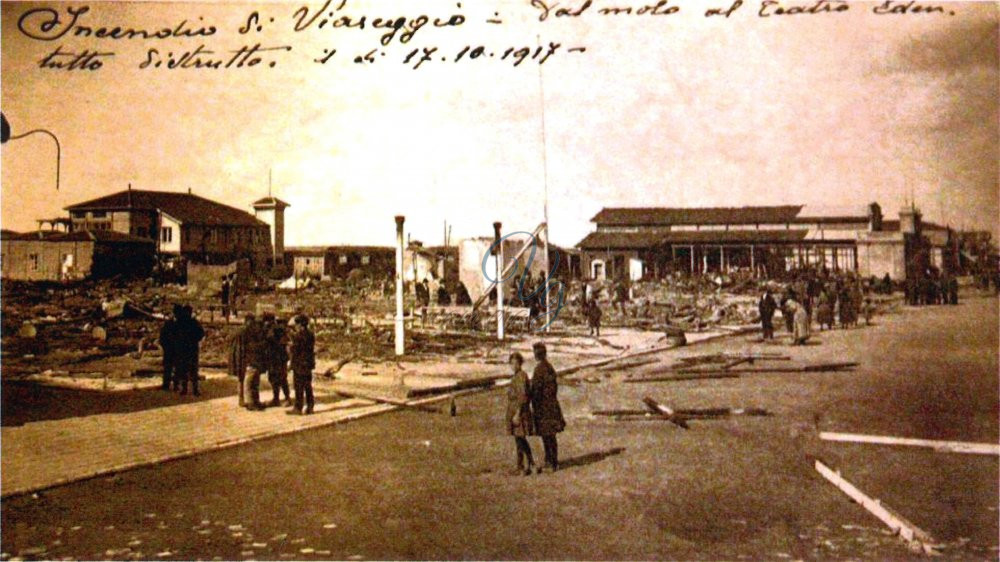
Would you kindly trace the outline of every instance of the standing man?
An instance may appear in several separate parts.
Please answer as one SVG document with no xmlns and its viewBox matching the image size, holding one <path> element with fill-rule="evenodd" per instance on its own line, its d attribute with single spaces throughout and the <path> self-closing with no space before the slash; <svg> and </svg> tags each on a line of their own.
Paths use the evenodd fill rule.
<svg viewBox="0 0 1000 562">
<path fill-rule="evenodd" d="M 230 313 L 230 308 L 231 286 L 229 275 L 223 277 L 220 297 L 223 317 L 228 321 Z"/>
<path fill-rule="evenodd" d="M 288 362 L 289 358 L 287 346 L 288 342 L 286 325 L 282 320 L 276 319 L 271 315 L 268 323 L 267 340 L 271 362 L 268 368 L 268 381 L 272 388 L 273 394 L 271 405 L 276 406 L 281 405 L 280 396 L 284 392 L 286 407 L 292 404 L 290 391 L 288 383 Z"/>
<path fill-rule="evenodd" d="M 586 306 L 586 313 L 588 322 L 589 332 L 590 336 L 600 337 L 600 333 L 601 321 L 603 313 L 596 299 L 590 301 Z"/>
<path fill-rule="evenodd" d="M 229 375 L 237 377 L 238 381 L 238 392 L 239 406 L 246 406 L 246 398 L 244 394 L 244 384 L 246 373 L 248 356 L 247 341 L 249 332 L 255 327 L 251 326 L 257 322 L 252 314 L 246 314 L 243 326 L 233 334 L 229 341 L 228 354 L 228 367 Z"/>
<path fill-rule="evenodd" d="M 533 352 L 537 363 L 532 376 L 529 389 L 536 432 L 542 439 L 544 450 L 545 462 L 538 472 L 555 472 L 558 468 L 558 447 L 556 435 L 564 430 L 566 425 L 557 396 L 558 390 L 556 371 L 547 360 L 547 350 L 544 343 L 538 342 L 533 345 Z"/>
<path fill-rule="evenodd" d="M 193 308 L 189 305 L 185 305 L 180 310 L 180 315 L 177 320 L 176 327 L 177 340 L 176 367 L 176 376 L 180 382 L 180 395 L 186 395 L 189 381 L 191 382 L 193 395 L 199 397 L 199 348 L 200 342 L 204 337 L 205 333 L 199 322 L 193 316 Z"/>
<path fill-rule="evenodd" d="M 777 308 L 777 304 L 774 299 L 769 288 L 766 288 L 762 296 L 759 301 L 758 305 L 763 335 L 763 340 L 770 340 L 774 338 L 773 317 Z"/>
<path fill-rule="evenodd" d="M 182 306 L 174 303 L 171 317 L 167 319 L 161 328 L 159 335 L 159 342 L 162 352 L 162 364 L 163 368 L 162 383 L 161 390 L 178 390 L 178 381 L 176 377 L 176 358 L 177 346 L 176 323 Z"/>
<path fill-rule="evenodd" d="M 270 354 L 265 335 L 265 329 L 263 324 L 256 320 L 247 323 L 244 329 L 247 363 L 247 373 L 244 379 L 244 387 L 243 392 L 244 406 L 251 411 L 263 410 L 265 408 L 260 401 L 260 382 L 261 374 L 270 368 Z"/>
<path fill-rule="evenodd" d="M 288 413 L 297 415 L 303 413 L 303 399 L 306 405 L 305 414 L 312 414 L 314 407 L 314 398 L 312 384 L 312 373 L 315 367 L 315 355 L 314 350 L 315 338 L 308 326 L 309 318 L 303 314 L 298 314 L 295 319 L 289 348 L 295 395 L 294 411 Z"/>
</svg>

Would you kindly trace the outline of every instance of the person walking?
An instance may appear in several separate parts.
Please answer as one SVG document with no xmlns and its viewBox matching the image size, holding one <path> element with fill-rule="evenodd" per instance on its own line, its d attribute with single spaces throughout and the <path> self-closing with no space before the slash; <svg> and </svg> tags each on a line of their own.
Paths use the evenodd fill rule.
<svg viewBox="0 0 1000 562">
<path fill-rule="evenodd" d="M 232 335 L 229 341 L 228 352 L 228 375 L 237 377 L 238 381 L 238 399 L 240 407 L 244 407 L 246 402 L 244 391 L 244 385 L 247 368 L 248 353 L 247 344 L 248 332 L 254 328 L 250 326 L 256 322 L 255 317 L 251 314 L 247 314 L 244 318 L 244 325 Z"/>
<path fill-rule="evenodd" d="M 312 384 L 312 374 L 315 367 L 315 337 L 308 325 L 309 319 L 304 314 L 300 314 L 295 317 L 293 330 L 291 334 L 289 350 L 295 395 L 294 410 L 288 413 L 293 414 L 301 414 L 303 410 L 303 402 L 305 402 L 305 415 L 312 414 L 315 406 Z"/>
<path fill-rule="evenodd" d="M 193 316 L 193 308 L 189 305 L 185 305 L 180 310 L 180 315 L 177 320 L 176 329 L 177 338 L 176 361 L 177 377 L 180 382 L 180 395 L 186 395 L 189 380 L 191 384 L 194 397 L 199 395 L 199 349 L 200 341 L 204 338 L 205 333 L 201 325 Z"/>
<path fill-rule="evenodd" d="M 763 335 L 763 340 L 772 340 L 774 336 L 773 318 L 777 308 L 777 304 L 771 293 L 770 289 L 766 288 L 758 303 L 758 307 Z"/>
<path fill-rule="evenodd" d="M 178 382 L 175 369 L 176 361 L 177 339 L 176 326 L 177 318 L 182 306 L 174 303 L 171 317 L 166 320 L 160 330 L 158 342 L 159 341 L 162 353 L 162 367 L 163 369 L 161 389 L 166 391 L 171 389 L 178 390 Z"/>
<path fill-rule="evenodd" d="M 508 362 L 512 370 L 513 375 L 507 390 L 506 421 L 509 434 L 514 436 L 517 456 L 517 462 L 514 474 L 530 475 L 536 470 L 530 445 L 527 440 L 527 436 L 534 434 L 534 421 L 531 408 L 530 393 L 530 384 L 528 376 L 522 367 L 524 360 L 520 353 L 514 352 L 509 357 Z"/>
<path fill-rule="evenodd" d="M 545 457 L 545 463 L 543 467 L 539 468 L 538 472 L 555 472 L 558 468 L 558 445 L 556 436 L 565 429 L 566 423 L 558 399 L 558 392 L 557 373 L 547 359 L 547 350 L 544 343 L 538 342 L 533 345 L 533 354 L 537 363 L 530 381 L 529 392 L 536 433 L 542 439 Z"/>
</svg>

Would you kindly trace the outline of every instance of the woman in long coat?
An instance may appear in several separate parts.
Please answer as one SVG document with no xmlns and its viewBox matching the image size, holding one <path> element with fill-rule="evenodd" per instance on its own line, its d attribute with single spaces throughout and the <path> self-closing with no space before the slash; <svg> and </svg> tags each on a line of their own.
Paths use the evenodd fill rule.
<svg viewBox="0 0 1000 562">
<path fill-rule="evenodd" d="M 510 434 L 514 436 L 517 453 L 517 465 L 515 474 L 531 475 L 535 467 L 531 449 L 526 437 L 534 433 L 534 422 L 531 409 L 530 396 L 530 382 L 526 373 L 522 368 L 523 362 L 523 356 L 516 352 L 509 356 L 509 363 L 513 372 L 513 376 L 507 390 L 506 425 Z"/>
<path fill-rule="evenodd" d="M 805 306 L 796 301 L 792 300 L 787 303 L 790 310 L 793 311 L 793 345 L 804 345 L 809 338 L 811 330 L 809 316 Z"/>
<path fill-rule="evenodd" d="M 825 290 L 820 293 L 817 308 L 817 321 L 821 330 L 825 327 L 832 329 L 834 322 L 834 309 L 832 300 L 829 293 Z"/>
<path fill-rule="evenodd" d="M 558 448 L 556 435 L 564 430 L 566 425 L 557 396 L 558 391 L 556 371 L 547 360 L 547 351 L 545 345 L 537 342 L 533 347 L 534 356 L 537 362 L 530 384 L 529 390 L 535 425 L 535 433 L 542 437 L 545 454 L 545 464 L 538 472 L 546 471 L 553 472 L 558 469 Z"/>
</svg>

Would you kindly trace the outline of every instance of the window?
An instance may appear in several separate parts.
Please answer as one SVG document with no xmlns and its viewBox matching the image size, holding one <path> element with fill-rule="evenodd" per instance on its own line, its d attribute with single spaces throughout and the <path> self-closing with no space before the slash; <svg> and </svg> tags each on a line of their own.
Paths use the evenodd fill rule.
<svg viewBox="0 0 1000 562">
<path fill-rule="evenodd" d="M 369 265 L 371 261 L 371 259 L 369 255 L 363 255 L 361 258 L 361 264 L 364 265 Z"/>
<path fill-rule="evenodd" d="M 105 211 L 92 211 L 90 214 L 92 218 L 99 219 L 101 219 L 106 218 L 107 214 Z"/>
<path fill-rule="evenodd" d="M 218 234 L 217 230 L 213 229 L 210 229 L 208 233 L 208 238 L 210 243 L 216 243 L 218 240 Z"/>
<path fill-rule="evenodd" d="M 161 227 L 161 242 L 167 243 L 172 242 L 172 234 L 173 230 L 172 227 Z"/>
<path fill-rule="evenodd" d="M 338 263 L 342 265 L 347 264 L 348 260 L 348 256 L 346 255 L 340 255 L 338 259 Z"/>
<path fill-rule="evenodd" d="M 39 268 L 39 254 L 29 254 L 29 267 L 31 271 L 37 271 Z"/>
</svg>

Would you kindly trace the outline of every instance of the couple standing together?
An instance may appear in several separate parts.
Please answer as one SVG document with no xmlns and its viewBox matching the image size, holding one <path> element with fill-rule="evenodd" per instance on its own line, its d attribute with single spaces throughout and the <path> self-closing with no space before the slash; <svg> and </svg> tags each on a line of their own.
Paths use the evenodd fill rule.
<svg viewBox="0 0 1000 562">
<path fill-rule="evenodd" d="M 556 471 L 558 467 L 558 447 L 556 435 L 564 430 L 566 425 L 557 396 L 557 378 L 555 370 L 547 360 L 547 351 L 544 343 L 534 343 L 532 352 L 537 363 L 530 377 L 523 369 L 524 357 L 518 352 L 510 354 L 509 361 L 513 374 L 508 390 L 506 417 L 508 432 L 514 436 L 517 450 L 517 464 L 515 474 L 531 475 L 535 470 L 533 455 L 527 438 L 530 434 L 542 437 L 545 457 L 543 466 L 538 469 L 538 473 Z"/>
</svg>

